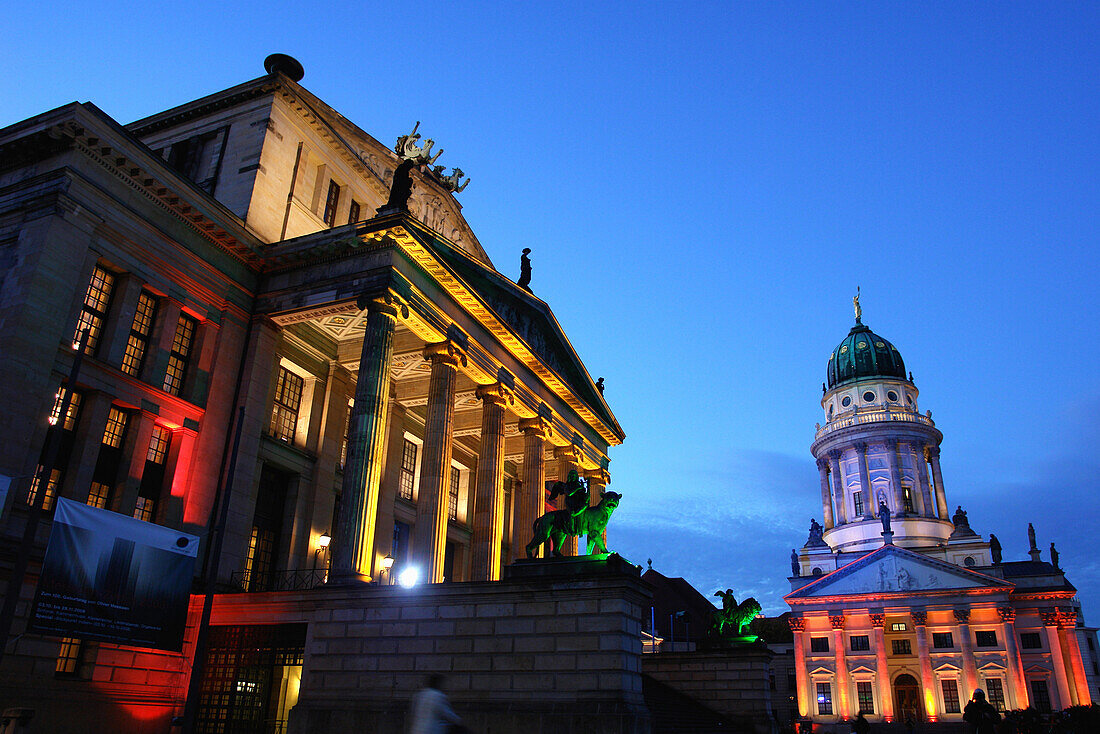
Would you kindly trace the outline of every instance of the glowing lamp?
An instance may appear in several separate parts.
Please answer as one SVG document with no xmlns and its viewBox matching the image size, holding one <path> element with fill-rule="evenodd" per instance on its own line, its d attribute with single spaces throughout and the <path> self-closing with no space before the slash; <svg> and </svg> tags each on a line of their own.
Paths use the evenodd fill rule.
<svg viewBox="0 0 1100 734">
<path fill-rule="evenodd" d="M 394 564 L 395 560 L 392 555 L 388 555 L 382 559 L 381 563 L 383 570 L 388 571 L 391 569 Z"/>
<path fill-rule="evenodd" d="M 419 580 L 420 571 L 418 567 L 412 566 L 408 566 L 398 574 L 398 583 L 405 588 L 411 588 L 417 584 Z"/>
<path fill-rule="evenodd" d="M 319 535 L 318 542 L 318 546 L 322 549 L 326 549 L 329 545 L 331 541 L 331 537 L 327 531 Z"/>
</svg>

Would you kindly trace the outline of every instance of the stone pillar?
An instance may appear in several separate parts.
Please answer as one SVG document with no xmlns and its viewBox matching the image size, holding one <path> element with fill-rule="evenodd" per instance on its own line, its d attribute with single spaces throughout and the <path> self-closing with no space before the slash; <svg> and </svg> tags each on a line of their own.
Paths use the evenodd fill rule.
<svg viewBox="0 0 1100 734">
<path fill-rule="evenodd" d="M 1058 698 L 1053 707 L 1055 711 L 1067 708 L 1072 705 L 1072 700 L 1061 641 L 1059 632 L 1062 625 L 1062 619 L 1057 610 L 1040 611 L 1040 616 L 1045 629 L 1051 656 L 1051 662 L 1055 675 Z"/>
<path fill-rule="evenodd" d="M 544 513 L 545 480 L 544 453 L 545 441 L 551 430 L 549 422 L 541 418 L 522 419 L 518 426 L 524 434 L 524 457 L 523 461 L 521 495 L 515 499 L 519 509 L 513 531 L 513 545 L 516 549 L 516 558 L 527 558 L 525 546 L 533 538 L 533 524 Z M 533 557 L 539 557 L 541 549 L 536 549 Z"/>
<path fill-rule="evenodd" d="M 368 314 L 353 407 L 349 423 L 347 457 L 344 469 L 339 517 L 333 538 L 330 580 L 336 583 L 346 583 L 358 580 L 369 581 L 371 577 L 376 515 L 383 467 L 390 374 L 394 335 L 398 311 L 387 299 L 374 299 L 367 303 Z"/>
<path fill-rule="evenodd" d="M 130 415 L 123 445 L 120 472 L 120 479 L 112 500 L 111 510 L 130 517 L 134 513 L 147 458 L 155 420 L 153 415 L 144 411 L 138 411 Z"/>
<path fill-rule="evenodd" d="M 584 475 L 588 482 L 589 494 L 589 506 L 592 507 L 598 505 L 602 498 L 602 494 L 606 491 L 606 487 L 610 482 L 610 476 L 606 469 L 587 470 Z M 606 526 L 600 538 L 602 544 L 606 549 Z M 589 553 L 590 540 L 586 538 L 585 554 Z M 597 551 L 593 547 L 592 552 Z"/>
<path fill-rule="evenodd" d="M 941 449 L 937 446 L 928 446 L 927 451 L 928 462 L 931 466 L 932 478 L 934 485 L 935 500 L 937 515 L 941 520 L 946 520 L 950 518 L 945 492 L 939 458 Z"/>
<path fill-rule="evenodd" d="M 558 461 L 558 481 L 565 483 L 570 472 L 577 469 L 577 455 L 575 447 L 571 446 L 557 447 L 554 453 Z M 567 556 L 578 556 L 579 540 L 577 536 L 569 536 L 565 540 L 561 553 Z M 557 509 L 566 509 L 565 496 L 557 497 L 556 505 Z"/>
<path fill-rule="evenodd" d="M 812 715 L 811 708 L 812 696 L 810 690 L 811 683 L 808 674 L 806 663 L 804 633 L 805 619 L 798 617 L 788 617 L 788 622 L 793 634 L 794 642 L 794 658 L 796 673 L 796 685 L 797 709 L 800 717 L 807 717 Z"/>
<path fill-rule="evenodd" d="M 935 683 L 929 651 L 929 644 L 927 626 L 927 613 L 923 611 L 912 610 L 911 615 L 915 629 L 920 670 L 923 703 L 926 708 L 929 701 L 936 701 L 937 697 L 935 689 Z M 939 712 L 933 711 L 926 711 L 926 715 L 930 718 L 939 718 Z"/>
<path fill-rule="evenodd" d="M 881 710 L 885 721 L 894 721 L 893 699 L 885 643 L 884 627 L 885 623 L 885 615 L 881 613 L 872 613 L 870 617 L 874 629 L 876 660 L 876 679 Z"/>
<path fill-rule="evenodd" d="M 403 456 L 406 409 L 397 401 L 396 386 L 391 382 L 389 408 L 390 412 L 387 422 L 386 459 L 385 468 L 381 485 L 378 514 L 376 520 L 377 527 L 374 552 L 376 565 L 380 582 L 393 584 L 393 580 L 382 566 L 382 560 L 393 552 L 395 517 L 395 504 L 397 500 Z M 337 461 L 339 456 L 339 444 L 335 447 Z"/>
<path fill-rule="evenodd" d="M 841 451 L 833 450 L 828 454 L 833 482 L 833 487 L 836 516 L 836 523 L 840 525 L 848 523 L 848 517 L 845 496 L 845 488 L 839 462 Z"/>
<path fill-rule="evenodd" d="M 888 469 L 890 474 L 893 504 L 893 510 L 895 515 L 905 513 L 904 491 L 898 458 L 898 440 L 892 438 L 885 441 L 887 457 Z"/>
<path fill-rule="evenodd" d="M 832 500 L 829 481 L 829 464 L 826 458 L 818 458 L 816 461 L 819 473 L 821 497 L 824 519 L 824 530 L 831 529 L 834 525 L 833 505 Z"/>
<path fill-rule="evenodd" d="M 931 493 L 927 459 L 925 452 L 926 446 L 916 446 L 916 464 L 918 481 L 920 486 L 919 490 L 920 512 L 921 516 L 928 517 L 935 517 L 935 506 Z"/>
<path fill-rule="evenodd" d="M 834 645 L 834 653 L 836 670 L 838 712 L 842 721 L 852 716 L 850 701 L 851 696 L 848 670 L 847 669 L 844 633 L 845 619 L 844 614 L 830 615 L 829 620 L 833 629 Z"/>
<path fill-rule="evenodd" d="M 977 687 L 978 681 L 975 658 L 973 648 L 972 634 L 969 626 L 970 608 L 962 608 L 953 610 L 954 617 L 958 625 L 963 664 L 964 697 L 968 698 Z"/>
<path fill-rule="evenodd" d="M 161 507 L 155 508 L 155 516 L 158 522 L 172 528 L 182 528 L 184 512 L 190 480 L 197 434 L 195 430 L 185 426 L 172 431 L 165 469 L 165 491 L 161 495 Z"/>
<path fill-rule="evenodd" d="M 1014 624 L 1016 613 L 1012 607 L 999 607 L 997 611 L 1002 622 L 1007 657 L 1008 686 L 1012 697 L 1008 704 L 1011 709 L 1023 709 L 1029 705 L 1029 693 L 1026 686 L 1026 680 L 1023 668 L 1022 659 L 1018 649 Z"/>
<path fill-rule="evenodd" d="M 467 359 L 459 346 L 450 341 L 427 345 L 424 351 L 425 358 L 431 361 L 431 369 L 420 480 L 418 493 L 416 527 L 414 533 L 413 559 L 423 568 L 423 578 L 426 583 L 439 583 L 443 581 L 446 538 L 448 523 L 447 501 L 450 480 L 454 421 L 454 407 L 458 366 Z"/>
<path fill-rule="evenodd" d="M 110 408 L 112 404 L 112 396 L 100 391 L 84 391 L 82 395 L 83 399 L 73 437 L 73 449 L 60 488 L 59 495 L 78 502 L 86 502 L 100 450 Z M 64 416 L 59 416 L 57 430 L 64 424 Z"/>
<path fill-rule="evenodd" d="M 1085 670 L 1076 633 L 1076 612 L 1071 608 L 1062 608 L 1061 613 L 1061 624 L 1059 628 L 1060 641 L 1066 660 L 1066 668 L 1074 698 L 1075 705 L 1088 706 L 1092 702 Z"/>
<path fill-rule="evenodd" d="M 483 403 L 479 456 L 476 475 L 475 510 L 472 544 L 472 581 L 495 581 L 500 579 L 501 557 L 501 547 L 504 529 L 504 426 L 505 406 L 513 396 L 501 383 L 477 387 L 476 395 Z"/>
<path fill-rule="evenodd" d="M 143 283 L 142 279 L 128 273 L 116 277 L 114 296 L 113 317 L 108 318 L 100 338 L 101 346 L 99 352 L 103 361 L 117 367 L 121 365 L 132 327 Z"/>
<path fill-rule="evenodd" d="M 872 519 L 877 512 L 877 500 L 874 496 L 873 488 L 869 479 L 869 475 L 866 456 L 867 444 L 863 442 L 859 442 L 854 445 L 856 451 L 858 468 L 860 479 L 860 483 L 864 501 L 864 513 L 863 517 L 866 519 Z"/>
</svg>

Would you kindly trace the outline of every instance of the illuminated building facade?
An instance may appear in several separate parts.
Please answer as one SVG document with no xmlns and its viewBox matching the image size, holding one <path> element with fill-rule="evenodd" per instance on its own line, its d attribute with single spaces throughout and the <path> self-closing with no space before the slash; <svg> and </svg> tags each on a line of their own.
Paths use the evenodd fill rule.
<svg viewBox="0 0 1100 734">
<path fill-rule="evenodd" d="M 6 573 L 31 502 L 66 497 L 200 535 L 207 550 L 220 501 L 228 502 L 216 579 L 222 591 L 243 593 L 216 616 L 212 651 L 262 649 L 271 689 L 246 689 L 269 720 L 285 720 L 300 678 L 306 626 L 235 627 L 256 618 L 250 592 L 262 593 L 270 610 L 281 592 L 294 593 L 334 581 L 388 581 L 412 567 L 427 581 L 498 581 L 503 566 L 524 555 L 525 532 L 545 508 L 544 482 L 576 470 L 590 481 L 595 500 L 608 481 L 608 450 L 625 435 L 545 302 L 498 272 L 463 217 L 455 194 L 463 185 L 422 165 L 414 169 L 408 202 L 387 202 L 402 156 L 364 132 L 298 84 L 301 67 L 285 57 L 260 78 L 123 127 L 90 103 L 70 104 L 0 130 L 0 248 L 3 312 L 0 324 L 0 384 L 4 385 L 0 474 L 8 489 L 3 506 Z M 184 656 L 83 641 L 22 637 L 12 643 L 0 672 L 2 703 L 36 708 L 43 732 L 85 705 L 114 717 L 114 729 L 166 731 L 167 718 L 180 712 L 189 663 Z M 86 327 L 90 335 L 71 409 L 47 422 L 72 363 L 74 337 Z M 60 434 L 60 456 L 43 483 L 33 481 L 49 431 Z M 26 622 L 23 604 L 13 632 Z M 49 702 L 66 700 L 68 714 Z"/>
<path fill-rule="evenodd" d="M 806 545 L 792 553 L 791 593 L 785 597 L 790 606 L 800 715 L 825 724 L 854 718 L 862 709 L 871 721 L 961 721 L 962 710 L 974 689 L 983 688 L 990 702 L 1002 711 L 1030 707 L 1043 711 L 1058 710 L 1093 700 L 1081 650 L 1086 633 L 1074 589 L 1056 563 L 1041 560 L 1032 531 L 1029 561 L 1004 561 L 994 535 L 988 541 L 971 529 L 965 511 L 950 513 L 939 459 L 941 435 L 929 412 L 919 413 L 918 392 L 897 348 L 863 324 L 857 298 L 855 326 L 831 354 L 821 403 L 825 417 L 811 449 L 820 471 L 823 524 L 813 523 Z"/>
</svg>

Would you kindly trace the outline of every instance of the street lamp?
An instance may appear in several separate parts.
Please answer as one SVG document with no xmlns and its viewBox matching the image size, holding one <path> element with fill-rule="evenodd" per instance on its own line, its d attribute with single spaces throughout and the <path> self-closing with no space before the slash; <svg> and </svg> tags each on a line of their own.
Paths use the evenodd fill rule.
<svg viewBox="0 0 1100 734">
<path fill-rule="evenodd" d="M 316 574 L 318 563 L 318 558 L 320 554 L 325 553 L 327 558 L 327 549 L 332 540 L 327 530 L 319 536 L 317 543 L 318 547 L 314 554 L 312 574 Z M 322 575 L 327 575 L 327 571 Z"/>
<path fill-rule="evenodd" d="M 387 579 L 387 583 L 392 584 L 392 579 L 390 576 L 390 572 L 394 564 L 395 560 L 391 553 L 382 559 L 381 564 L 383 576 Z"/>
</svg>

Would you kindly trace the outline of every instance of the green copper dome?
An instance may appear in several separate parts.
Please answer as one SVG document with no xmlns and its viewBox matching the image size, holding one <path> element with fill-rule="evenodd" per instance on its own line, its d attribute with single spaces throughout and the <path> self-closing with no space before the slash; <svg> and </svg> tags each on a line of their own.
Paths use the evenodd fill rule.
<svg viewBox="0 0 1100 734">
<path fill-rule="evenodd" d="M 886 377 L 906 379 L 905 367 L 900 353 L 890 342 L 874 333 L 857 318 L 856 323 L 845 338 L 834 350 L 829 359 L 827 373 L 827 383 L 829 389 L 848 382 L 871 377 Z"/>
</svg>

